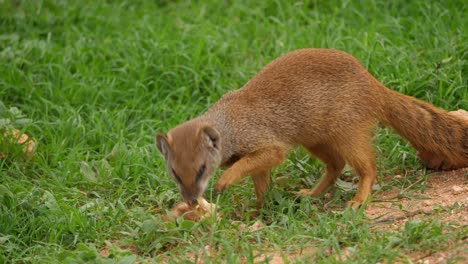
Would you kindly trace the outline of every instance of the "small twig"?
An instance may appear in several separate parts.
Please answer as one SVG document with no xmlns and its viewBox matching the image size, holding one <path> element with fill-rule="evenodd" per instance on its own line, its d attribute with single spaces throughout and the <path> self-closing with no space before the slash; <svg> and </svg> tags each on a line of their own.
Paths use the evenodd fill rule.
<svg viewBox="0 0 468 264">
<path fill-rule="evenodd" d="M 429 215 L 433 212 L 431 212 L 422 210 L 423 209 L 421 209 L 414 211 L 410 212 L 406 212 L 404 215 L 396 217 L 390 216 L 391 217 L 386 217 L 376 220 L 375 220 L 370 223 L 371 225 L 375 225 L 386 222 L 392 222 L 403 219 L 415 216 L 420 214 Z"/>
</svg>

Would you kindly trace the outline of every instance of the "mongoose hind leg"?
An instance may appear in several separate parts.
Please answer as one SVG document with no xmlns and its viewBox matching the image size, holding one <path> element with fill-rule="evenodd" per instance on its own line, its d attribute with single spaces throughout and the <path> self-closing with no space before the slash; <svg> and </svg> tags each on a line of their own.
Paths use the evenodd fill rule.
<svg viewBox="0 0 468 264">
<path fill-rule="evenodd" d="M 349 207 L 357 208 L 365 202 L 371 193 L 372 187 L 376 181 L 376 171 L 374 157 L 371 145 L 370 147 L 370 141 L 365 144 L 355 144 L 351 150 L 353 151 L 346 155 L 346 159 L 348 163 L 355 171 L 359 178 L 358 188 L 356 193 L 354 197 L 348 204 Z"/>
<path fill-rule="evenodd" d="M 339 176 L 345 165 L 345 161 L 339 153 L 335 151 L 327 145 L 322 144 L 320 145 L 316 145 L 312 147 L 307 147 L 310 153 L 311 153 L 325 163 L 326 167 L 326 171 L 321 178 L 317 185 L 312 189 L 303 189 L 298 192 L 298 194 L 313 196 L 319 196 L 331 186 L 335 181 L 338 176 Z"/>
</svg>

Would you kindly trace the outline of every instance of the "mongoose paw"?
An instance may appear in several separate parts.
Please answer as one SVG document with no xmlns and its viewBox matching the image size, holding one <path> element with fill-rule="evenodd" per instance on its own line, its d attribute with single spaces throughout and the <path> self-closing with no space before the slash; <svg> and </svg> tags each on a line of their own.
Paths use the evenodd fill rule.
<svg viewBox="0 0 468 264">
<path fill-rule="evenodd" d="M 347 207 L 353 208 L 355 209 L 359 209 L 363 204 L 363 202 L 359 201 L 352 200 L 348 202 L 347 203 Z"/>
<path fill-rule="evenodd" d="M 214 187 L 215 192 L 219 192 L 218 193 L 222 192 L 230 186 L 235 183 L 236 179 L 241 178 L 229 170 L 227 170 L 222 174 L 216 183 Z"/>
<path fill-rule="evenodd" d="M 219 194 L 224 191 L 227 187 L 227 185 L 226 184 L 219 181 L 215 184 L 214 190 L 216 194 Z"/>
<path fill-rule="evenodd" d="M 313 190 L 309 189 L 302 189 L 297 192 L 296 193 L 296 194 L 301 195 L 303 195 L 315 197 L 319 196 L 320 194 Z"/>
</svg>

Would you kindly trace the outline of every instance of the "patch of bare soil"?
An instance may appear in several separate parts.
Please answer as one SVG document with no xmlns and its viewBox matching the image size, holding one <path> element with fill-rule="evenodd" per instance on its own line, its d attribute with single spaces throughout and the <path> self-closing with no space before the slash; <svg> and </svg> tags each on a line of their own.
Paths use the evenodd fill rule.
<svg viewBox="0 0 468 264">
<path fill-rule="evenodd" d="M 375 202 L 369 204 L 366 211 L 369 218 L 374 219 L 373 223 L 379 228 L 385 229 L 401 227 L 408 219 L 425 215 L 434 215 L 434 209 L 439 209 L 436 211 L 450 211 L 442 217 L 441 221 L 454 221 L 462 225 L 468 225 L 468 182 L 468 168 L 464 168 L 458 170 L 441 172 L 429 178 L 423 191 L 418 192 L 412 195 L 413 196 L 420 194 L 419 199 L 411 198 L 398 198 L 400 191 L 395 189 L 379 193 L 374 199 Z M 453 208 L 455 204 L 458 209 Z"/>
<path fill-rule="evenodd" d="M 433 219 L 437 217 L 443 222 L 449 222 L 464 226 L 468 226 L 468 168 L 437 173 L 429 177 L 426 183 L 426 187 L 410 195 L 411 197 L 406 196 L 403 191 L 400 196 L 400 190 L 395 189 L 378 193 L 374 198 L 374 202 L 370 203 L 366 209 L 366 213 L 374 226 L 375 230 L 402 230 L 407 220 L 422 219 Z M 458 247 L 452 249 L 434 253 L 428 252 L 415 252 L 409 257 L 417 263 L 441 263 L 452 257 L 456 256 L 468 261 L 467 251 L 463 248 Z"/>
</svg>

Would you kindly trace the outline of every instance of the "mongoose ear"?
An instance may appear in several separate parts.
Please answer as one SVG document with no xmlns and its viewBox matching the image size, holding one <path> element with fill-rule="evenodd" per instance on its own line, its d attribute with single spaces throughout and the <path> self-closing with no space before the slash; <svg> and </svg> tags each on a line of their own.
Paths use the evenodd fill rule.
<svg viewBox="0 0 468 264">
<path fill-rule="evenodd" d="M 201 129 L 201 134 L 202 140 L 204 140 L 210 147 L 218 150 L 220 146 L 220 135 L 218 131 L 214 128 L 210 126 L 206 126 Z"/>
<path fill-rule="evenodd" d="M 168 154 L 170 153 L 170 149 L 168 139 L 166 135 L 158 133 L 156 136 L 156 146 L 157 148 L 164 158 L 165 159 L 167 160 Z"/>
</svg>

